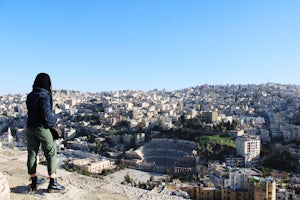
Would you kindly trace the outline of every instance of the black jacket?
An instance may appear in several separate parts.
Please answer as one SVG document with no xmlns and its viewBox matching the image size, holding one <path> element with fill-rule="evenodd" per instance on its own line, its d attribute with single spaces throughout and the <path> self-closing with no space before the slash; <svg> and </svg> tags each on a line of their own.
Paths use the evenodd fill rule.
<svg viewBox="0 0 300 200">
<path fill-rule="evenodd" d="M 45 128 L 50 128 L 54 126 L 57 120 L 56 116 L 53 114 L 52 109 L 52 97 L 49 91 L 43 88 L 35 87 L 32 92 L 27 95 L 26 106 L 27 104 L 28 116 L 27 127 L 30 128 L 35 127 L 39 127 L 43 126 Z"/>
</svg>

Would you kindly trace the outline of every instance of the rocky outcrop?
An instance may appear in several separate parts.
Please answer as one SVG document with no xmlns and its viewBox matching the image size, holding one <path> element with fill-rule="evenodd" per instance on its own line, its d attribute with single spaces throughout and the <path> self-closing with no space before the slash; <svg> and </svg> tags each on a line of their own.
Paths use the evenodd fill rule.
<svg viewBox="0 0 300 200">
<path fill-rule="evenodd" d="M 10 189 L 6 178 L 0 171 L 0 199 L 7 200 L 11 199 L 10 198 Z"/>
</svg>

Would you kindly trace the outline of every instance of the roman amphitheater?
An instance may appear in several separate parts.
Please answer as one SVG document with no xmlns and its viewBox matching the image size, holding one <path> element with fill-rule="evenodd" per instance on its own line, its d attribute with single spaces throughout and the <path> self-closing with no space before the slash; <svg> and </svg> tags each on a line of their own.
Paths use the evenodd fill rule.
<svg viewBox="0 0 300 200">
<path fill-rule="evenodd" d="M 137 168 L 151 171 L 164 172 L 166 168 L 173 170 L 175 166 L 180 167 L 187 167 L 191 168 L 192 165 L 195 165 L 196 159 L 194 155 L 198 145 L 197 143 L 185 140 L 171 139 L 157 138 L 153 138 L 152 140 L 145 144 L 141 147 L 133 152 L 127 154 L 127 157 L 132 159 L 131 161 L 135 160 L 135 162 L 131 162 L 128 160 L 132 166 Z"/>
</svg>

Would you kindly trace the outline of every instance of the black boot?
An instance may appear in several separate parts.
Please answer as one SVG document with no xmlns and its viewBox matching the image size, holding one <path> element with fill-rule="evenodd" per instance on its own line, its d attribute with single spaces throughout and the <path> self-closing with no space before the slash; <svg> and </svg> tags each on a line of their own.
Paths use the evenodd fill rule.
<svg viewBox="0 0 300 200">
<path fill-rule="evenodd" d="M 37 176 L 29 178 L 31 179 L 30 191 L 31 190 L 32 191 L 36 191 L 37 189 Z"/>
<path fill-rule="evenodd" d="M 50 182 L 48 187 L 47 192 L 52 193 L 63 192 L 65 189 L 65 187 L 61 185 L 57 182 L 55 178 L 50 178 Z"/>
<path fill-rule="evenodd" d="M 44 178 L 38 179 L 38 178 L 36 175 L 35 177 L 31 177 L 30 179 L 32 182 L 30 186 L 30 190 L 32 191 L 36 191 L 37 190 L 37 186 L 42 184 L 46 181 L 45 180 Z"/>
</svg>

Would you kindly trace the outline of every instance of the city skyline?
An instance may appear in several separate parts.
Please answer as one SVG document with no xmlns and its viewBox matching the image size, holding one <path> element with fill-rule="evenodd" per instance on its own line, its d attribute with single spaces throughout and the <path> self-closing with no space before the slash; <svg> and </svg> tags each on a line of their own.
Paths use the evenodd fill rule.
<svg viewBox="0 0 300 200">
<path fill-rule="evenodd" d="M 160 89 L 175 90 L 205 84 L 213 85 L 234 84 L 259 84 L 269 82 L 300 85 L 299 73 L 300 37 L 300 28 L 297 24 L 300 18 L 299 8 L 300 2 L 296 1 L 253 1 L 249 2 L 231 1 L 226 2 L 218 1 L 116 1 L 92 1 L 88 2 L 74 1 L 45 1 L 41 2 L 29 1 L 4 1 L 0 1 L 0 24 L 2 28 L 0 35 L 0 52 L 1 56 L 0 63 L 2 76 L 0 80 L 0 95 L 30 92 L 36 73 L 45 72 L 50 74 L 53 84 L 53 89 L 67 89 L 85 92 L 95 92 L 121 90 L 125 89 L 134 90 L 145 90 Z"/>
</svg>

